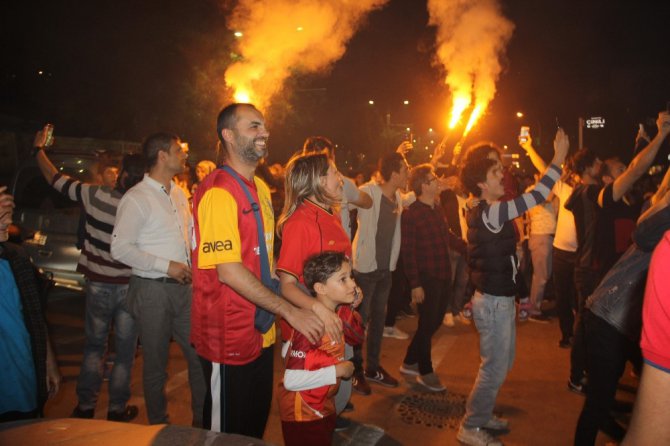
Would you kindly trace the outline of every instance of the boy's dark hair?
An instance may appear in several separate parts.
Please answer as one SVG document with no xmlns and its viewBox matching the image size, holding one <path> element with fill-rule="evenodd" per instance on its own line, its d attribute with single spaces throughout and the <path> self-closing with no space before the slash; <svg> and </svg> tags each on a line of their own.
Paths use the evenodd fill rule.
<svg viewBox="0 0 670 446">
<path fill-rule="evenodd" d="M 467 191 L 477 197 L 481 196 L 482 191 L 478 184 L 486 181 L 487 174 L 490 168 L 496 165 L 499 161 L 487 158 L 470 159 L 466 164 L 463 165 L 460 176 L 461 182 Z"/>
<path fill-rule="evenodd" d="M 146 164 L 143 155 L 139 154 L 126 154 L 122 160 L 122 166 L 117 179 L 117 188 L 121 193 L 125 193 L 130 188 L 142 180 L 145 172 L 146 172 Z M 123 173 L 127 173 L 127 178 L 123 178 Z"/>
<path fill-rule="evenodd" d="M 587 168 L 591 167 L 596 162 L 597 156 L 593 151 L 588 148 L 584 147 L 577 151 L 573 156 L 573 169 L 577 174 L 581 175 L 585 172 Z"/>
<path fill-rule="evenodd" d="M 101 161 L 98 165 L 98 174 L 100 175 L 104 175 L 105 171 L 110 168 L 114 168 L 118 169 L 119 167 L 118 162 L 113 161 L 109 160 L 103 160 L 105 161 Z"/>
<path fill-rule="evenodd" d="M 418 197 L 422 195 L 422 185 L 426 183 L 430 174 L 434 172 L 434 167 L 430 164 L 427 163 L 416 166 L 411 170 L 409 178 L 409 184 L 410 188 L 415 194 Z"/>
<path fill-rule="evenodd" d="M 464 165 L 474 161 L 483 159 L 487 158 L 491 152 L 495 152 L 498 154 L 498 158 L 502 158 L 502 150 L 498 146 L 491 142 L 481 142 L 473 145 L 467 148 L 465 154 L 463 162 Z"/>
<path fill-rule="evenodd" d="M 393 172 L 399 173 L 405 160 L 402 155 L 396 152 L 392 152 L 385 155 L 380 159 L 379 164 L 379 171 L 384 181 L 389 181 Z"/>
<path fill-rule="evenodd" d="M 179 137 L 173 134 L 164 132 L 160 132 L 151 135 L 143 142 L 142 149 L 148 170 L 156 165 L 159 151 L 168 152 L 173 141 L 179 141 Z"/>
<path fill-rule="evenodd" d="M 303 270 L 303 276 L 306 287 L 315 295 L 314 284 L 319 283 L 325 284 L 330 277 L 341 269 L 342 264 L 349 259 L 344 252 L 336 251 L 324 251 L 324 252 L 310 256 L 305 262 Z"/>
</svg>

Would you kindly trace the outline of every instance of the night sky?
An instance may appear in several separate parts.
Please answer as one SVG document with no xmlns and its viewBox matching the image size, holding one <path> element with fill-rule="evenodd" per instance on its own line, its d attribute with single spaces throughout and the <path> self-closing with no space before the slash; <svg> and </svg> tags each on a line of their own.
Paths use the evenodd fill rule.
<svg viewBox="0 0 670 446">
<path fill-rule="evenodd" d="M 195 159 L 211 157 L 216 137 L 214 121 L 219 108 L 226 103 L 223 76 L 235 38 L 225 26 L 225 17 L 233 3 L 208 1 L 165 1 L 86 2 L 82 1 L 14 2 L 4 8 L 2 32 L 1 126 L 31 133 L 47 121 L 55 123 L 57 134 L 138 141 L 151 132 L 162 130 L 175 132 L 190 143 Z M 670 6 L 660 1 L 549 1 L 511 0 L 502 2 L 504 15 L 516 25 L 504 62 L 505 69 L 498 83 L 498 94 L 466 143 L 487 139 L 513 146 L 521 124 L 529 125 L 535 136 L 540 136 L 541 154 L 549 158 L 557 117 L 577 147 L 577 117 L 604 116 L 607 122 L 605 131 L 587 132 L 586 142 L 602 154 L 617 153 L 629 158 L 637 125 L 664 109 L 670 98 Z M 434 30 L 426 26 L 428 18 L 424 2 L 391 0 L 384 9 L 373 12 L 349 44 L 347 53 L 327 73 L 290 78 L 287 92 L 265 112 L 271 132 L 271 161 L 285 161 L 309 134 L 325 134 L 339 144 L 345 154 L 368 153 L 372 159 L 379 151 L 389 149 L 393 138 L 382 134 L 389 115 L 391 124 L 411 123 L 414 133 L 427 144 L 429 127 L 443 135 L 450 97 L 439 69 L 432 65 Z M 514 115 L 519 110 L 526 115 L 521 121 Z"/>
</svg>

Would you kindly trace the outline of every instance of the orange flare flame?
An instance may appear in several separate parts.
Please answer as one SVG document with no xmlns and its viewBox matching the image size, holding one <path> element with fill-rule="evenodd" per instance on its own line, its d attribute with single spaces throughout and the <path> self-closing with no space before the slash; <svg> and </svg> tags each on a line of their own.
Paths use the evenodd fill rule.
<svg viewBox="0 0 670 446">
<path fill-rule="evenodd" d="M 451 115 L 448 125 L 449 129 L 453 129 L 457 125 L 460 120 L 463 113 L 468 107 L 471 103 L 471 99 L 469 95 L 458 95 L 454 97 Z"/>
<path fill-rule="evenodd" d="M 473 110 L 471 114 L 463 135 L 463 137 L 467 136 L 468 134 L 482 115 L 486 107 L 482 104 L 478 104 Z"/>
</svg>

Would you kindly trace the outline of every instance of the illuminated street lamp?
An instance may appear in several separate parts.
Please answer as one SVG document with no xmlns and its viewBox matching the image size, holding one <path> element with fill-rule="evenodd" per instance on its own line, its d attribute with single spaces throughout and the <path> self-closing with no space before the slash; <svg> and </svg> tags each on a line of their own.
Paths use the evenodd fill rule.
<svg viewBox="0 0 670 446">
<path fill-rule="evenodd" d="M 374 100 L 369 100 L 368 103 L 370 105 L 374 105 L 375 101 L 374 103 Z"/>
<path fill-rule="evenodd" d="M 403 103 L 405 105 L 409 105 L 409 100 L 404 100 Z"/>
<path fill-rule="evenodd" d="M 516 117 L 518 118 L 522 118 L 524 117 L 524 113 L 519 111 L 520 112 L 516 112 Z"/>
<path fill-rule="evenodd" d="M 235 31 L 237 32 L 234 32 L 234 36 L 237 38 L 241 38 L 243 35 L 243 33 L 239 31 Z"/>
</svg>

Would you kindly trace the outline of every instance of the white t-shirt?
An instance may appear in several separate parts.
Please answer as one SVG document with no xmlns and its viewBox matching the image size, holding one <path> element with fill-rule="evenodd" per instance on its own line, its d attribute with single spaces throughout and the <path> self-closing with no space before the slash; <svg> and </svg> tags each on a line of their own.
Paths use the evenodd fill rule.
<svg viewBox="0 0 670 446">
<path fill-rule="evenodd" d="M 557 222 L 556 215 L 553 205 L 550 201 L 546 201 L 532 208 L 528 211 L 530 235 L 538 235 L 555 234 Z M 532 186 L 525 190 L 527 191 L 531 190 Z"/>
<path fill-rule="evenodd" d="M 554 194 L 559 198 L 559 205 L 556 230 L 553 246 L 558 249 L 570 252 L 576 252 L 578 246 L 576 230 L 573 213 L 565 208 L 564 205 L 572 193 L 574 188 L 560 180 L 555 183 L 553 190 Z"/>
</svg>

